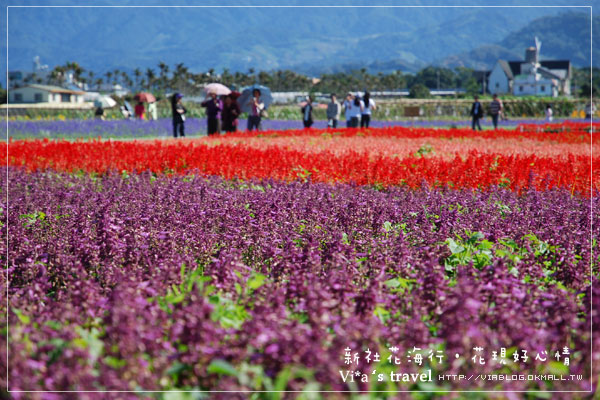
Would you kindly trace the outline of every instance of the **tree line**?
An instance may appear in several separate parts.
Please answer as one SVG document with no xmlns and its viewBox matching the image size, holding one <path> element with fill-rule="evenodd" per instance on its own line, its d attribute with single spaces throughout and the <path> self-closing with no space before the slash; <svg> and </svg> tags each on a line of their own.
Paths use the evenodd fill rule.
<svg viewBox="0 0 600 400">
<path fill-rule="evenodd" d="M 106 84 L 113 85 L 118 84 L 134 91 L 147 91 L 159 94 L 176 91 L 191 95 L 198 95 L 202 93 L 202 88 L 206 83 L 218 82 L 230 87 L 239 88 L 257 83 L 267 86 L 273 91 L 299 91 L 343 94 L 349 91 L 384 91 L 410 89 L 410 97 L 419 98 L 430 97 L 430 90 L 463 88 L 468 96 L 482 92 L 483 86 L 481 80 L 482 72 L 464 67 L 450 68 L 431 66 L 422 69 L 414 74 L 404 73 L 399 70 L 388 73 L 370 73 L 364 68 L 346 72 L 326 73 L 316 79 L 290 70 L 260 71 L 249 69 L 246 73 L 225 69 L 219 74 L 213 69 L 195 74 L 181 62 L 172 67 L 161 61 L 156 68 L 136 69 L 130 72 L 117 68 L 100 73 L 85 69 L 78 62 L 68 62 L 52 69 L 45 80 L 33 73 L 25 79 L 25 83 L 41 83 L 63 85 L 67 81 L 67 77 L 70 73 L 74 80 L 92 90 L 99 88 Z M 600 69 L 574 68 L 572 85 L 575 89 L 573 94 L 585 97 L 600 94 Z M 590 84 L 590 72 L 594 81 Z"/>
</svg>

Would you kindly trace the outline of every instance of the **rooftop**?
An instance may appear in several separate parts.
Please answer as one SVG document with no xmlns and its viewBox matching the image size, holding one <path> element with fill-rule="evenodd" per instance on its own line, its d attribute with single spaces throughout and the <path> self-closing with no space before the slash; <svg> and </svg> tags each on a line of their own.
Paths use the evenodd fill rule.
<svg viewBox="0 0 600 400">
<path fill-rule="evenodd" d="M 54 93 L 58 93 L 79 94 L 83 94 L 86 92 L 79 90 L 74 90 L 63 88 L 58 86 L 46 85 L 35 84 L 31 84 L 23 87 L 28 87 Z M 15 90 L 17 89 L 12 89 Z"/>
</svg>

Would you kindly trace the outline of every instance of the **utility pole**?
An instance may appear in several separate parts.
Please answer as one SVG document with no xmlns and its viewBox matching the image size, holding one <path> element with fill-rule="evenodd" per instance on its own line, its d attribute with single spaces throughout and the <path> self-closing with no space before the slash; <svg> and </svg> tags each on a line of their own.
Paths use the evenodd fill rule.
<svg viewBox="0 0 600 400">
<path fill-rule="evenodd" d="M 437 73 L 437 89 L 439 93 L 440 87 L 440 72 L 438 68 Z"/>
</svg>

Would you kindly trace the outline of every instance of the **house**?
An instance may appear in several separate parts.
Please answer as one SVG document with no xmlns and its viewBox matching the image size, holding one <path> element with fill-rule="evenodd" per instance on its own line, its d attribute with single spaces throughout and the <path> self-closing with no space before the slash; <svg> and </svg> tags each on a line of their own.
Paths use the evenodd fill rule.
<svg viewBox="0 0 600 400">
<path fill-rule="evenodd" d="M 83 104 L 85 92 L 63 88 L 56 86 L 42 85 L 35 84 L 8 90 L 8 99 L 9 103 L 43 103 L 58 104 L 62 103 Z"/>
<path fill-rule="evenodd" d="M 92 91 L 108 94 L 117 95 L 115 96 L 123 97 L 131 93 L 130 90 L 118 84 L 112 83 L 104 83 L 100 85 L 88 85 L 87 88 Z"/>
<path fill-rule="evenodd" d="M 539 61 L 541 43 L 536 37 L 536 47 L 530 47 L 525 50 L 525 61 L 512 61 L 498 60 L 489 75 L 488 87 L 489 93 L 523 95 L 546 96 L 570 95 L 572 71 L 570 60 L 553 60 Z"/>
<path fill-rule="evenodd" d="M 492 93 L 499 94 L 511 94 L 513 90 L 513 85 L 514 77 L 513 70 L 510 66 L 508 62 L 504 60 L 498 60 L 493 68 L 490 73 L 488 80 L 488 91 Z M 519 73 L 520 71 L 520 64 L 519 66 Z"/>
</svg>

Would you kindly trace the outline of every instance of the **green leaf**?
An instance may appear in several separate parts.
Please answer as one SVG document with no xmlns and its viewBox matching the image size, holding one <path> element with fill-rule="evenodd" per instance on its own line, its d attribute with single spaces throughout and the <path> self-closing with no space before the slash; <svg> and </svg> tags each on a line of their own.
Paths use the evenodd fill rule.
<svg viewBox="0 0 600 400">
<path fill-rule="evenodd" d="M 176 361 L 166 372 L 167 374 L 176 378 L 184 371 L 191 368 L 192 367 L 188 364 L 182 363 L 178 361 Z"/>
<path fill-rule="evenodd" d="M 94 362 L 102 355 L 104 347 L 104 342 L 99 339 L 100 331 L 96 328 L 92 328 L 90 331 L 76 325 L 75 330 L 80 337 L 73 340 L 74 344 L 82 348 L 87 349 L 91 361 Z"/>
<path fill-rule="evenodd" d="M 569 373 L 569 367 L 560 362 L 555 361 L 551 361 L 549 364 L 548 368 L 551 373 L 557 375 L 568 375 Z"/>
<path fill-rule="evenodd" d="M 388 280 L 384 282 L 386 286 L 387 286 L 391 288 L 396 288 L 400 286 L 400 283 L 398 279 L 394 278 L 389 280 Z"/>
<path fill-rule="evenodd" d="M 465 247 L 462 246 L 458 244 L 452 239 L 448 239 L 447 241 L 448 245 L 449 248 L 452 253 L 452 254 L 456 254 L 461 253 L 464 251 L 465 251 Z"/>
<path fill-rule="evenodd" d="M 44 322 L 44 324 L 52 329 L 57 331 L 61 329 L 62 325 L 60 322 L 52 320 L 47 320 L 49 321 Z"/>
<path fill-rule="evenodd" d="M 30 322 L 31 321 L 29 316 L 25 315 L 19 310 L 15 308 L 13 308 L 13 311 L 20 321 L 22 323 L 26 325 L 28 325 Z"/>
<path fill-rule="evenodd" d="M 383 227 L 386 232 L 390 232 L 392 230 L 392 226 L 391 222 L 387 221 L 385 221 L 383 225 Z"/>
<path fill-rule="evenodd" d="M 379 318 L 384 325 L 389 318 L 390 318 L 390 314 L 388 310 L 386 310 L 384 306 L 380 304 L 379 304 L 375 307 L 374 311 L 374 315 Z"/>
<path fill-rule="evenodd" d="M 108 356 L 104 358 L 104 364 L 114 369 L 119 369 L 125 366 L 126 365 L 126 361 L 112 356 Z"/>
<path fill-rule="evenodd" d="M 493 243 L 487 240 L 482 240 L 478 247 L 478 248 L 482 250 L 487 250 L 492 249 L 493 245 Z"/>
<path fill-rule="evenodd" d="M 222 375 L 237 376 L 238 372 L 231 364 L 224 360 L 218 359 L 214 359 L 207 368 L 207 372 L 215 374 Z"/>
<path fill-rule="evenodd" d="M 287 367 L 286 367 L 277 375 L 275 383 L 275 391 L 284 391 L 287 387 L 288 383 L 292 377 L 292 372 L 289 366 Z"/>
<path fill-rule="evenodd" d="M 250 289 L 255 290 L 262 286 L 266 280 L 266 276 L 258 273 L 256 273 L 249 279 L 247 284 Z"/>
</svg>

